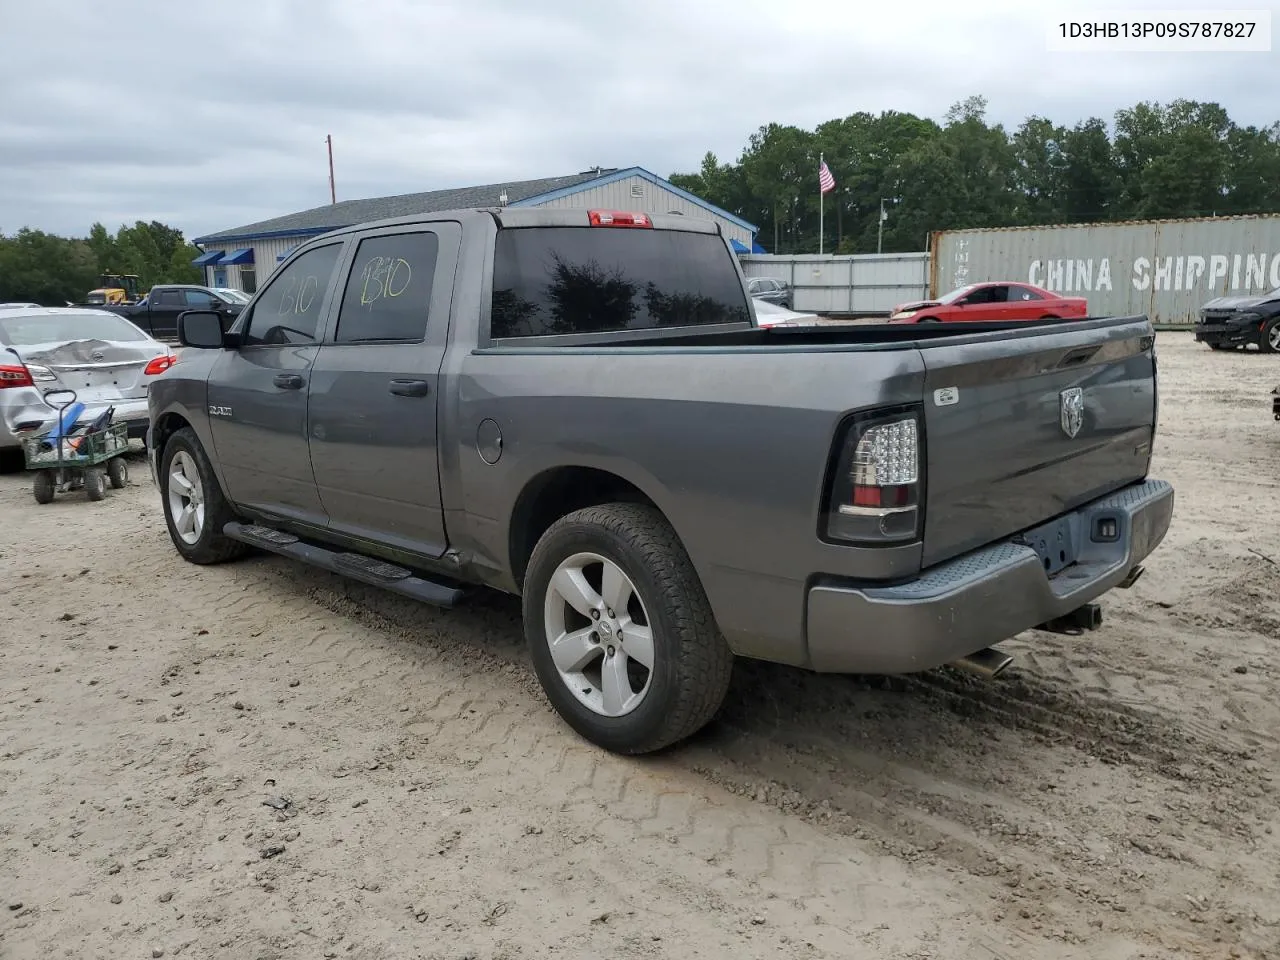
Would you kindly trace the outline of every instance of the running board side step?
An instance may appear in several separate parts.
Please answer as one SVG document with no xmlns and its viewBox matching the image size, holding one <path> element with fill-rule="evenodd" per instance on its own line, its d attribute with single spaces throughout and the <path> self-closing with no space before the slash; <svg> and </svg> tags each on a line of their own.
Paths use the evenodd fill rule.
<svg viewBox="0 0 1280 960">
<path fill-rule="evenodd" d="M 467 594 L 463 589 L 417 576 L 409 569 L 360 554 L 332 549 L 304 541 L 290 533 L 262 526 L 231 521 L 224 525 L 222 533 L 231 539 L 374 586 L 383 588 L 410 598 L 442 607 L 456 607 Z"/>
</svg>

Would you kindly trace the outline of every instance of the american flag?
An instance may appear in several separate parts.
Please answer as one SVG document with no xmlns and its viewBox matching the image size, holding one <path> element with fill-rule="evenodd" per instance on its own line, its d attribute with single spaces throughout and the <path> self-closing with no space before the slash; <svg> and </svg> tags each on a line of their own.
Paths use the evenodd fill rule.
<svg viewBox="0 0 1280 960">
<path fill-rule="evenodd" d="M 820 161 L 819 176 L 820 192 L 824 194 L 831 191 L 835 188 L 835 180 L 824 160 Z"/>
</svg>

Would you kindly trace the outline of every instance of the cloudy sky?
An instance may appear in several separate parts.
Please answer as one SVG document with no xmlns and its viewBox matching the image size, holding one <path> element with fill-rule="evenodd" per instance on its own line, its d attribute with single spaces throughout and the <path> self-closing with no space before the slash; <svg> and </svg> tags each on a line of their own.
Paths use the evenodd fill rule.
<svg viewBox="0 0 1280 960">
<path fill-rule="evenodd" d="M 1280 53 L 1091 54 L 1046 52 L 1049 8 L 1034 0 L 916 0 L 906 3 L 836 0 L 366 0 L 257 0 L 206 4 L 171 0 L 0 0 L 0 233 L 28 226 L 81 236 L 96 219 L 109 226 L 158 218 L 193 236 L 328 202 L 325 134 L 333 134 L 339 200 L 564 174 L 593 167 L 641 165 L 661 175 L 696 168 L 707 149 L 735 160 L 752 130 L 773 121 L 806 127 L 859 110 L 900 110 L 940 118 L 951 103 L 975 92 L 987 96 L 991 119 L 1013 126 L 1033 112 L 1067 123 L 1150 99 L 1194 98 L 1221 102 L 1238 122 L 1263 125 L 1280 120 Z M 1268 8 L 1279 27 L 1277 0 L 1235 3 L 1118 0 L 1058 7 L 1078 14 L 1101 10 Z"/>
</svg>

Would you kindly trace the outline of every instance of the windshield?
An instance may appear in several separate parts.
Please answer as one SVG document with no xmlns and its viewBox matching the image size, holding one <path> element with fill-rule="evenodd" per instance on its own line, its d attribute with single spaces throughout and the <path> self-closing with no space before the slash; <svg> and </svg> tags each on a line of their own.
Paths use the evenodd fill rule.
<svg viewBox="0 0 1280 960">
<path fill-rule="evenodd" d="M 114 314 L 92 312 L 53 314 L 11 314 L 7 312 L 0 314 L 0 342 L 13 346 L 27 346 L 49 343 L 62 343 L 92 339 L 131 342 L 147 340 L 147 334 L 126 320 Z"/>
<path fill-rule="evenodd" d="M 248 303 L 251 298 L 246 294 L 241 291 L 230 288 L 213 288 L 215 293 L 233 302 L 243 304 Z"/>
<path fill-rule="evenodd" d="M 977 285 L 967 285 L 938 298 L 938 302 L 942 304 L 950 304 L 955 302 L 974 290 Z"/>
</svg>

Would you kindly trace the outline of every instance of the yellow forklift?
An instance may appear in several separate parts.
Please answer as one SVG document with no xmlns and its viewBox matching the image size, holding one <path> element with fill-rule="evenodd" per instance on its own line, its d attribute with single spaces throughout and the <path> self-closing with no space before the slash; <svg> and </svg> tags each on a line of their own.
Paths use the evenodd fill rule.
<svg viewBox="0 0 1280 960">
<path fill-rule="evenodd" d="M 89 292 L 86 301 L 88 305 L 127 304 L 136 303 L 140 298 L 140 278 L 135 275 L 123 275 L 104 273 L 99 278 L 99 287 Z"/>
</svg>

